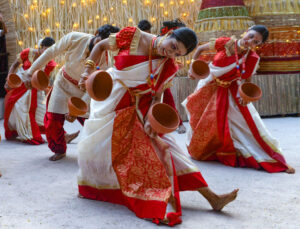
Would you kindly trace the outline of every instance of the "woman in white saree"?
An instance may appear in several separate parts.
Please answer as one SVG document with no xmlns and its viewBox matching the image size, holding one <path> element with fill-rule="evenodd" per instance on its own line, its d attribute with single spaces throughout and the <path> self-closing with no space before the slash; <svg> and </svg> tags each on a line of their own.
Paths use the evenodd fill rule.
<svg viewBox="0 0 300 229">
<path fill-rule="evenodd" d="M 82 140 L 78 143 L 78 160 L 80 169 L 78 179 L 79 194 L 87 198 L 121 204 L 126 206 L 134 212 L 138 217 L 151 219 L 157 224 L 161 222 L 172 226 L 181 222 L 181 209 L 179 191 L 192 190 L 197 190 L 206 198 L 215 210 L 220 210 L 227 204 L 236 198 L 238 189 L 226 195 L 218 195 L 211 191 L 196 166 L 189 160 L 187 155 L 179 148 L 171 137 L 167 135 L 162 136 L 163 141 L 169 145 L 169 149 L 164 150 L 152 139 L 156 134 L 151 128 L 147 119 L 147 113 L 151 104 L 158 102 L 162 91 L 167 87 L 177 71 L 177 66 L 172 59 L 176 56 L 185 55 L 194 49 L 197 43 L 196 34 L 188 28 L 178 29 L 163 37 L 157 38 L 150 34 L 145 33 L 134 27 L 126 27 L 117 34 L 97 44 L 90 55 L 85 72 L 82 77 L 80 86 L 84 89 L 84 82 L 93 69 L 89 66 L 91 62 L 96 62 L 102 52 L 109 49 L 118 51 L 118 55 L 114 57 L 115 61 L 114 67 L 107 70 L 111 75 L 114 83 L 113 90 L 109 98 L 102 102 L 91 101 L 90 112 L 90 117 L 85 123 Z M 152 99 L 151 92 L 155 91 L 155 95 Z"/>
<path fill-rule="evenodd" d="M 242 39 L 238 40 L 234 37 L 223 37 L 216 39 L 212 39 L 211 42 L 198 47 L 193 59 L 197 59 L 202 51 L 215 48 L 217 52 L 212 63 L 209 64 L 210 71 L 210 75 L 205 79 L 199 81 L 195 92 L 188 97 L 183 103 L 188 115 L 191 128 L 187 135 L 187 145 L 190 155 L 197 160 L 217 160 L 226 165 L 232 166 L 251 167 L 258 169 L 263 169 L 271 173 L 283 171 L 294 174 L 295 170 L 286 163 L 277 141 L 271 135 L 267 130 L 254 106 L 250 103 L 248 104 L 239 97 L 237 80 L 242 79 L 246 81 L 250 81 L 251 76 L 255 73 L 259 62 L 259 57 L 254 51 L 249 50 L 263 43 L 268 37 L 268 31 L 265 26 L 257 25 L 250 28 Z"/>
</svg>

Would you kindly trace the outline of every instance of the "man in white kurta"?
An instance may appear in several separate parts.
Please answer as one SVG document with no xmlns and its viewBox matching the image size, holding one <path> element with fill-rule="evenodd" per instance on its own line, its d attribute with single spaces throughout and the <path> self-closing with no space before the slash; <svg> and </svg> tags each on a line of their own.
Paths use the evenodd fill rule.
<svg viewBox="0 0 300 229">
<path fill-rule="evenodd" d="M 54 161 L 63 158 L 66 154 L 66 142 L 64 136 L 64 129 L 63 127 L 65 119 L 65 115 L 68 114 L 68 101 L 72 96 L 80 98 L 86 102 L 89 108 L 90 97 L 86 93 L 79 89 L 78 85 L 81 75 L 84 71 L 85 62 L 93 46 L 102 39 L 105 39 L 106 33 L 104 37 L 99 32 L 96 36 L 89 34 L 77 32 L 71 32 L 63 37 L 54 45 L 46 50 L 34 63 L 31 67 L 28 72 L 29 77 L 38 69 L 50 60 L 63 53 L 65 57 L 65 64 L 59 71 L 56 76 L 52 91 L 47 100 L 47 111 L 44 119 L 46 131 L 46 135 L 49 148 L 56 154 L 49 158 L 49 159 Z M 99 68 L 104 70 L 109 66 L 108 61 L 99 61 L 103 63 Z M 88 117 L 87 113 L 85 116 L 77 118 L 83 126 L 84 118 Z M 116 27 L 112 27 L 111 32 L 116 32 Z M 105 54 L 102 58 L 107 59 Z"/>
</svg>

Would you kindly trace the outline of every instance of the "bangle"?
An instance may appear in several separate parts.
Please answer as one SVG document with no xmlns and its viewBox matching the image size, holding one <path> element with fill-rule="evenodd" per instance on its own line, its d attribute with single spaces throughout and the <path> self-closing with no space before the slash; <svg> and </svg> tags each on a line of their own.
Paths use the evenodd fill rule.
<svg viewBox="0 0 300 229">
<path fill-rule="evenodd" d="M 94 69 L 96 66 L 95 62 L 92 60 L 86 60 L 85 65 L 85 67 L 89 67 Z"/>
</svg>

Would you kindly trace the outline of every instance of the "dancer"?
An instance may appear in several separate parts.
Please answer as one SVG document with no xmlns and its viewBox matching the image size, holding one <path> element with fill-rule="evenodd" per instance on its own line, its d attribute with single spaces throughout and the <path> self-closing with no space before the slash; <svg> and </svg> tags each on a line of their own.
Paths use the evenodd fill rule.
<svg viewBox="0 0 300 229">
<path fill-rule="evenodd" d="M 33 87 L 31 90 L 31 85 L 27 84 L 27 88 L 24 83 L 20 87 L 13 89 L 10 88 L 6 82 L 5 88 L 8 92 L 5 97 L 5 107 L 4 120 L 5 136 L 7 140 L 10 140 L 18 138 L 22 141 L 31 144 L 38 145 L 45 142 L 40 134 L 44 134 L 44 123 L 43 121 L 46 110 L 45 104 L 43 104 L 45 97 L 45 91 L 39 91 Z M 50 37 L 46 37 L 41 42 L 38 49 L 26 48 L 18 56 L 16 60 L 12 65 L 9 71 L 9 74 L 16 73 L 23 81 L 27 70 L 28 70 L 34 61 L 46 50 L 55 43 L 54 39 Z M 41 70 L 44 65 L 46 67 L 42 70 L 49 76 L 56 66 L 55 60 L 48 60 L 45 64 L 40 66 Z"/>
<path fill-rule="evenodd" d="M 177 131 L 180 134 L 182 134 L 186 132 L 186 129 L 180 116 L 176 108 L 175 102 L 170 88 L 167 88 L 164 92 L 163 98 L 163 102 L 168 104 L 172 106 L 177 112 L 179 116 L 180 120 L 180 122 Z M 169 32 L 169 31 L 177 29 L 177 28 L 186 27 L 186 26 L 178 17 L 177 19 L 169 21 L 165 21 L 164 20 L 163 25 L 160 30 L 160 35 L 158 36 L 163 36 Z M 177 62 L 180 68 L 183 65 L 179 62 Z"/>
<path fill-rule="evenodd" d="M 114 66 L 106 71 L 112 76 L 114 84 L 112 92 L 106 101 L 99 102 L 91 100 L 91 111 L 89 119 L 85 123 L 82 139 L 78 144 L 78 161 L 80 170 L 78 180 L 79 192 L 82 197 L 125 205 L 139 217 L 151 219 L 157 224 L 161 222 L 172 226 L 181 222 L 181 209 L 179 191 L 192 190 L 199 191 L 209 202 L 214 210 L 220 210 L 227 204 L 236 198 L 238 190 L 224 195 L 218 195 L 210 190 L 198 169 L 188 158 L 186 154 L 180 149 L 170 135 L 163 135 L 161 141 L 170 147 L 166 150 L 162 149 L 162 145 L 154 140 L 157 135 L 152 129 L 148 121 L 147 114 L 149 107 L 160 100 L 161 94 L 174 77 L 177 70 L 177 66 L 174 61 L 174 57 L 186 55 L 192 51 L 197 45 L 197 38 L 195 33 L 187 27 L 172 31 L 164 37 L 157 37 L 151 34 L 143 32 L 134 27 L 126 27 L 117 34 L 113 35 L 97 44 L 91 53 L 86 63 L 86 69 L 82 76 L 80 87 L 84 90 L 84 81 L 94 70 L 94 65 L 106 50 L 118 50 Z"/>
<path fill-rule="evenodd" d="M 237 79 L 241 78 L 246 81 L 250 81 L 251 77 L 256 71 L 259 61 L 259 57 L 255 52 L 251 50 L 260 45 L 267 40 L 269 33 L 266 27 L 261 25 L 255 25 L 248 30 L 242 38 L 237 40 L 235 37 L 223 37 L 216 39 L 212 39 L 209 43 L 199 46 L 194 54 L 193 59 L 197 59 L 202 51 L 215 48 L 217 52 L 212 63 L 209 64 L 210 70 L 210 74 L 206 79 L 200 80 L 194 93 L 189 96 L 183 103 L 186 109 L 188 115 L 191 128 L 187 135 L 188 139 L 187 144 L 189 152 L 194 159 L 199 160 L 217 160 L 226 165 L 232 166 L 251 167 L 258 169 L 263 169 L 271 173 L 283 171 L 294 174 L 295 170 L 286 163 L 276 140 L 270 135 L 253 105 L 242 100 L 239 95 Z"/>
<path fill-rule="evenodd" d="M 119 28 L 109 25 L 104 25 L 98 29 L 96 36 L 89 34 L 77 32 L 71 32 L 63 37 L 54 45 L 43 53 L 34 63 L 28 71 L 28 80 L 30 79 L 33 72 L 51 59 L 61 54 L 65 54 L 65 64 L 57 73 L 53 88 L 47 100 L 47 111 L 44 119 L 46 131 L 46 135 L 49 147 L 53 153 L 55 154 L 48 159 L 54 161 L 61 159 L 66 156 L 66 150 L 67 148 L 64 136 L 64 130 L 63 126 L 66 119 L 72 123 L 76 118 L 68 115 L 68 99 L 74 96 L 81 98 L 88 104 L 90 100 L 89 96 L 78 88 L 78 81 L 84 69 L 85 60 L 89 55 L 95 44 L 106 38 L 112 33 L 118 32 Z M 108 63 L 109 59 L 107 54 L 104 54 L 99 62 L 101 64 L 99 69 L 106 69 L 110 63 Z M 88 114 L 84 116 L 76 119 L 83 125 L 84 119 L 88 117 Z"/>
</svg>

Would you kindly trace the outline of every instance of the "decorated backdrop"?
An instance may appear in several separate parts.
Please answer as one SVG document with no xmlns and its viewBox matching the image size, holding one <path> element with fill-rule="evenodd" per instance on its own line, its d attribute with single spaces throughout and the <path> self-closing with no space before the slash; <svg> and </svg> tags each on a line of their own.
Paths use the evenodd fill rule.
<svg viewBox="0 0 300 229">
<path fill-rule="evenodd" d="M 109 23 L 121 27 L 137 25 L 140 19 L 147 19 L 153 24 L 152 33 L 157 34 L 163 21 L 179 18 L 186 23 L 186 25 L 193 29 L 199 10 L 201 0 L 10 0 L 12 12 L 14 17 L 17 35 L 17 51 L 21 51 L 25 47 L 37 47 L 38 40 L 46 36 L 52 36 L 57 40 L 71 31 L 78 31 L 90 33 L 94 33 L 96 29 L 102 25 Z M 190 62 L 189 57 L 185 57 L 179 60 L 187 66 Z M 57 59 L 60 65 L 64 63 L 62 59 Z M 179 74 L 184 75 L 187 70 L 183 70 Z"/>
</svg>

